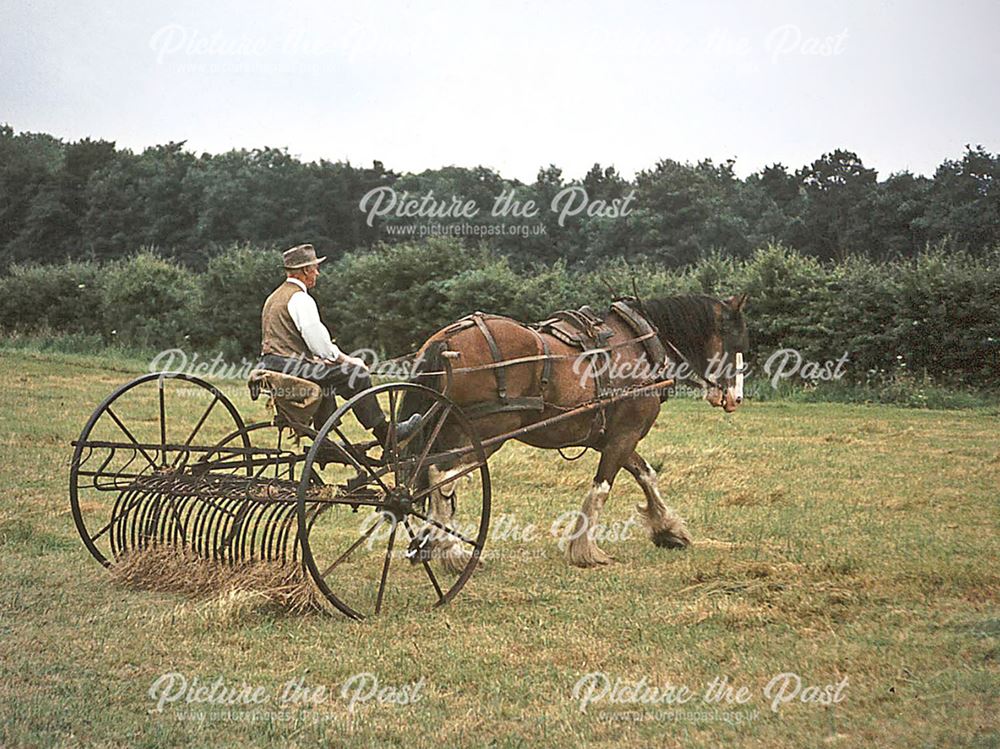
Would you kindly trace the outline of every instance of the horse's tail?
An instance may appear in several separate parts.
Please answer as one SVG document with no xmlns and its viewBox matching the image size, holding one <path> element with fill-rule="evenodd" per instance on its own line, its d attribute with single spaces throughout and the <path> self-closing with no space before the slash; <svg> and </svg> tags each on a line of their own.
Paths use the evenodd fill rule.
<svg viewBox="0 0 1000 749">
<path fill-rule="evenodd" d="M 446 381 L 444 373 L 445 361 L 441 353 L 447 349 L 447 342 L 443 340 L 429 343 L 418 359 L 412 375 L 408 378 L 408 382 L 420 384 L 439 392 L 444 392 Z M 399 419 L 404 420 L 416 413 L 427 413 L 433 402 L 427 393 L 408 389 L 404 394 L 399 407 Z M 425 465 L 416 478 L 415 490 L 420 491 L 426 489 L 429 485 L 428 469 Z M 423 447 L 423 440 L 419 438 L 413 440 L 404 449 L 404 456 L 419 455 Z"/>
<path fill-rule="evenodd" d="M 445 367 L 445 361 L 441 353 L 447 349 L 447 342 L 443 340 L 432 342 L 424 349 L 416 364 L 413 373 L 407 381 L 423 385 L 439 392 L 444 392 L 445 377 L 442 373 Z M 415 413 L 426 411 L 431 402 L 427 395 L 416 391 L 408 390 L 404 394 L 400 407 L 400 418 L 404 419 Z"/>
</svg>

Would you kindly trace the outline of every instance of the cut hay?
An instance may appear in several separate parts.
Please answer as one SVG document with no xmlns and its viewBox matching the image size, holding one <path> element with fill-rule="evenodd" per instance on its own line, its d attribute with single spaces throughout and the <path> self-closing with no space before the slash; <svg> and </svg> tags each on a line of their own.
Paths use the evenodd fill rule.
<svg viewBox="0 0 1000 749">
<path fill-rule="evenodd" d="M 274 606 L 295 613 L 328 610 L 329 605 L 300 564 L 256 561 L 232 565 L 199 557 L 190 551 L 167 546 L 152 546 L 131 552 L 118 558 L 109 569 L 116 581 L 131 588 L 178 593 L 199 598 L 213 597 L 218 600 L 254 600 L 263 606 Z"/>
</svg>

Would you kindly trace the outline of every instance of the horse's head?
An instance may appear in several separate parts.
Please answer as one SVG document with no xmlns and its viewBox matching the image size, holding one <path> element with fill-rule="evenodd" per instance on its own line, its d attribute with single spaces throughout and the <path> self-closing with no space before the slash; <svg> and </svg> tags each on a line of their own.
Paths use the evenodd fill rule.
<svg viewBox="0 0 1000 749">
<path fill-rule="evenodd" d="M 743 400 L 743 375 L 748 348 L 748 334 L 744 311 L 748 295 L 742 294 L 715 303 L 716 331 L 706 339 L 706 358 L 709 363 L 704 376 L 708 383 L 706 399 L 711 405 L 721 407 L 728 413 L 734 412 Z"/>
<path fill-rule="evenodd" d="M 679 379 L 689 379 L 705 387 L 707 401 L 713 405 L 721 407 L 728 413 L 735 411 L 742 401 L 744 360 L 748 352 L 748 332 L 743 310 L 748 296 L 744 294 L 720 300 L 704 295 L 692 295 L 661 298 L 643 303 L 643 311 L 659 331 L 660 337 L 667 349 L 667 357 L 678 366 Z"/>
</svg>

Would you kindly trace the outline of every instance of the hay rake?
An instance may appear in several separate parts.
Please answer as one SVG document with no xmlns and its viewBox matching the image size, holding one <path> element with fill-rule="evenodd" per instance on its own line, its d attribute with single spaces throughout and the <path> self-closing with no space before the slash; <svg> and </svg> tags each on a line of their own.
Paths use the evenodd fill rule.
<svg viewBox="0 0 1000 749">
<path fill-rule="evenodd" d="M 343 404 L 318 431 L 287 421 L 279 408 L 273 419 L 246 425 L 233 403 L 217 386 L 183 373 L 152 373 L 119 387 L 94 411 L 74 445 L 69 486 L 73 517 L 86 548 L 107 568 L 149 550 L 175 549 L 211 563 L 236 567 L 259 564 L 298 568 L 328 602 L 353 619 L 380 613 L 389 601 L 405 607 L 439 605 L 450 601 L 465 584 L 480 558 L 487 533 L 490 509 L 490 479 L 483 447 L 465 416 L 447 397 L 414 383 L 393 383 L 373 388 Z M 446 468 L 460 462 L 472 482 L 464 489 L 460 509 L 444 519 L 432 509 L 435 487 L 420 482 L 428 467 Z M 346 417 L 358 397 L 378 397 L 390 423 L 391 449 L 383 450 Z M 465 564 L 458 569 L 437 569 L 432 560 L 409 552 L 430 527 L 466 548 Z M 407 392 L 418 392 L 424 406 L 425 426 L 417 436 L 400 445 L 394 435 L 402 401 Z M 446 449 L 437 442 L 446 421 L 450 432 L 463 434 L 462 449 Z"/>
</svg>

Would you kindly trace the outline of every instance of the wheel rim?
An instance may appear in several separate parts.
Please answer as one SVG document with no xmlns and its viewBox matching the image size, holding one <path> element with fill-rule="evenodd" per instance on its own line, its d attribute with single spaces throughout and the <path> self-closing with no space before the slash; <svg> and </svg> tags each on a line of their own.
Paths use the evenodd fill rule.
<svg viewBox="0 0 1000 749">
<path fill-rule="evenodd" d="M 219 466 L 217 471 L 230 473 L 248 470 L 250 443 L 243 420 L 229 399 L 216 386 L 184 373 L 148 373 L 116 389 L 94 410 L 77 440 L 71 463 L 69 485 L 71 507 L 74 521 L 86 548 L 102 565 L 109 566 L 121 548 L 141 546 L 143 538 L 168 542 L 165 517 L 180 518 L 193 507 L 182 497 L 172 497 L 168 503 L 137 503 L 134 497 L 136 482 L 155 485 L 157 477 L 190 470 L 195 456 L 205 454 L 202 439 L 211 444 L 227 434 L 236 445 L 228 465 Z"/>
<path fill-rule="evenodd" d="M 326 482 L 336 488 L 340 505 L 316 504 L 321 493 L 301 479 L 298 492 L 299 537 L 304 562 L 319 590 L 341 611 L 356 620 L 381 612 L 392 606 L 437 606 L 448 602 L 461 590 L 474 570 L 485 546 L 490 514 L 491 488 L 485 451 L 471 424 L 450 399 L 431 389 L 412 383 L 392 383 L 372 388 L 348 400 L 327 420 L 307 454 L 303 475 L 308 476 L 324 451 L 342 459 Z M 370 464 L 361 444 L 367 435 L 345 417 L 362 397 L 378 397 L 389 422 L 389 454 Z M 395 436 L 404 399 L 419 399 L 419 412 L 426 414 L 424 426 L 403 445 Z M 442 470 L 449 467 L 462 474 L 453 515 L 442 511 L 441 491 L 455 485 L 439 473 L 437 483 L 429 483 L 425 469 Z M 431 547 L 458 547 L 452 566 L 418 552 L 408 559 L 419 537 L 432 532 Z M 336 450 L 329 447 L 332 440 L 340 446 Z M 358 501 L 353 508 L 343 502 Z M 330 471 L 330 465 L 317 471 Z"/>
</svg>

